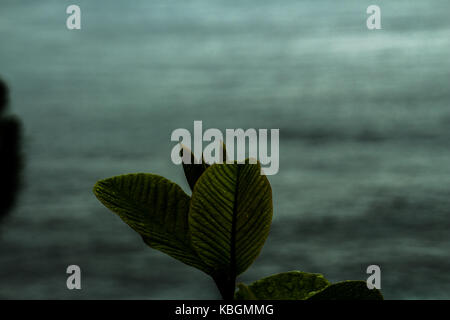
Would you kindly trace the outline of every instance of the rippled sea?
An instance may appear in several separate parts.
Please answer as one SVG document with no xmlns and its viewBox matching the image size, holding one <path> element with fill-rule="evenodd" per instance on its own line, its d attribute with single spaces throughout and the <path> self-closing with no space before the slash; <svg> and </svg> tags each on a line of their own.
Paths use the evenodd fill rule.
<svg viewBox="0 0 450 320">
<path fill-rule="evenodd" d="M 204 128 L 280 128 L 280 172 L 270 178 L 274 196 L 274 217 L 271 233 L 259 258 L 240 280 L 250 282 L 274 273 L 295 270 L 323 273 L 329 280 L 366 279 L 366 266 L 378 263 L 382 272 L 382 292 L 387 299 L 450 299 L 450 88 L 450 3 L 445 0 L 417 1 L 377 1 L 382 11 L 382 30 L 366 30 L 366 9 L 373 1 L 362 0 L 284 1 L 247 0 L 243 1 L 169 0 L 121 2 L 77 0 L 82 10 L 82 30 L 69 32 L 65 27 L 66 7 L 73 2 L 52 0 L 32 1 L 0 0 L 0 75 L 11 87 L 11 111 L 22 120 L 26 166 L 23 175 L 24 184 L 16 206 L 0 229 L 0 297 L 8 299 L 199 299 L 219 298 L 212 281 L 205 275 L 147 247 L 136 234 L 98 202 L 90 191 L 96 180 L 123 173 L 151 172 L 166 176 L 189 191 L 181 169 L 170 161 L 170 133 L 177 128 L 193 129 L 193 120 L 202 120 Z M 82 291 L 69 291 L 66 287 L 66 266 L 77 263 L 82 269 Z"/>
</svg>

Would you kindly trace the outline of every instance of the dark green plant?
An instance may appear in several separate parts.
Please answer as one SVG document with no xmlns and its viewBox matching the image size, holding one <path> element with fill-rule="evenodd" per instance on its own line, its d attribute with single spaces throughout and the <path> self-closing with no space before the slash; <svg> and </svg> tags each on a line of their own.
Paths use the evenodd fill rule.
<svg viewBox="0 0 450 320">
<path fill-rule="evenodd" d="M 261 175 L 261 164 L 251 164 L 247 161 L 243 164 L 215 164 L 210 166 L 206 164 L 183 164 L 185 175 L 192 190 L 192 197 L 188 196 L 178 185 L 158 175 L 141 173 L 118 176 L 96 182 L 94 189 L 95 196 L 132 228 L 141 235 L 146 244 L 206 273 L 213 278 L 224 300 L 241 299 L 280 299 L 284 300 L 325 299 L 383 299 L 379 290 L 368 290 L 364 281 L 348 281 L 331 284 L 321 275 L 295 271 L 278 274 L 259 280 L 248 286 L 240 284 L 236 293 L 236 278 L 250 266 L 259 254 L 269 233 L 273 212 L 271 186 L 265 175 Z"/>
</svg>

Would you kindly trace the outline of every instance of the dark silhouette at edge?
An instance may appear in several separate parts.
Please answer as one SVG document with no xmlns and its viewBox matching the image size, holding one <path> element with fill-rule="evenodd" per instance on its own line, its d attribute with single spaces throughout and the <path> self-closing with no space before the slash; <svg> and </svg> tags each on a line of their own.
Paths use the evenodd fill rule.
<svg viewBox="0 0 450 320">
<path fill-rule="evenodd" d="M 21 183 L 20 177 L 23 163 L 21 149 L 21 133 L 22 129 L 20 120 L 13 116 L 5 114 L 7 108 L 9 103 L 9 91 L 7 86 L 0 78 L 0 224 L 4 219 L 14 206 Z"/>
</svg>

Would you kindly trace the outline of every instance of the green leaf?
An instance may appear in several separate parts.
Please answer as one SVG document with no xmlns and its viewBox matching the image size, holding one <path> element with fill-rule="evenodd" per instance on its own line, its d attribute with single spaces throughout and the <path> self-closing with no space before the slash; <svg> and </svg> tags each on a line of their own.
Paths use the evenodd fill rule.
<svg viewBox="0 0 450 320">
<path fill-rule="evenodd" d="M 202 164 L 199 164 L 195 163 L 196 159 L 193 153 L 187 147 L 183 146 L 182 146 L 180 154 L 181 157 L 183 157 L 184 152 L 189 153 L 190 153 L 191 157 L 190 164 L 183 162 L 183 169 L 188 183 L 191 189 L 192 190 L 193 190 L 196 183 L 200 177 L 209 166 L 207 163 L 206 164 L 202 158 Z"/>
<path fill-rule="evenodd" d="M 331 284 L 320 274 L 309 273 L 297 271 L 289 271 L 291 272 L 280 273 L 261 279 L 253 283 L 249 286 L 239 286 L 239 290 L 236 294 L 236 299 L 241 300 L 251 300 L 255 299 L 260 300 L 304 300 L 315 294 Z"/>
<path fill-rule="evenodd" d="M 344 281 L 333 284 L 321 291 L 310 297 L 309 300 L 383 300 L 383 297 L 379 289 L 368 289 L 365 281 L 349 280 L 351 281 Z"/>
<path fill-rule="evenodd" d="M 158 175 L 138 173 L 118 176 L 104 180 L 98 181 L 94 187 L 94 194 L 104 205 L 115 213 L 134 230 L 141 235 L 145 243 L 153 248 L 161 251 L 189 265 L 208 273 L 210 269 L 204 264 L 190 245 L 188 233 L 188 217 L 190 198 L 178 185 Z"/>
<path fill-rule="evenodd" d="M 271 188 L 266 176 L 261 175 L 261 167 L 259 163 L 250 165 L 248 161 L 244 164 L 214 164 L 205 171 L 196 184 L 192 196 L 189 217 L 189 224 L 192 244 L 204 263 L 213 269 L 213 277 L 234 279 L 248 268 L 259 254 L 269 233 L 273 213 Z"/>
<path fill-rule="evenodd" d="M 193 191 L 196 183 L 200 177 L 209 166 L 202 157 L 202 163 L 197 165 L 196 160 L 194 155 L 190 149 L 183 145 L 181 147 L 180 155 L 183 159 L 183 155 L 185 152 L 191 155 L 189 164 L 184 162 L 182 163 L 185 176 L 190 187 Z M 222 141 L 222 148 L 221 153 L 222 159 L 222 163 L 226 163 L 227 156 L 226 153 L 226 146 Z"/>
<path fill-rule="evenodd" d="M 238 289 L 238 292 L 236 292 L 235 297 L 236 300 L 258 300 L 254 293 L 251 290 L 248 286 L 243 283 L 238 283 L 237 285 Z"/>
</svg>

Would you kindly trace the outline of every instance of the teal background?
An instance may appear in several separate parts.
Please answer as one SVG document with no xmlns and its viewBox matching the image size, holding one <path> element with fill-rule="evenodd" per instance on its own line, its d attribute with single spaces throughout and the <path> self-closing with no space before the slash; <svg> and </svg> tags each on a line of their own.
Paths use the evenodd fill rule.
<svg viewBox="0 0 450 320">
<path fill-rule="evenodd" d="M 270 178 L 274 196 L 273 228 L 260 257 L 240 280 L 250 282 L 274 273 L 295 270 L 323 273 L 329 280 L 366 279 L 366 266 L 379 264 L 382 271 L 382 291 L 387 299 L 450 299 L 450 188 L 450 35 L 449 2 L 444 0 L 418 1 L 397 0 L 246 1 L 164 0 L 105 1 L 2 0 L 0 4 L 0 75 L 11 87 L 11 112 L 20 117 L 24 128 L 26 166 L 23 187 L 16 207 L 0 230 L 0 298 L 13 299 L 195 299 L 220 298 L 209 277 L 145 246 L 137 235 L 97 201 L 90 190 L 96 180 L 123 173 L 154 172 L 169 178 L 188 190 L 181 168 L 170 163 L 171 132 L 178 127 L 193 130 L 193 120 L 203 120 L 203 128 L 280 128 L 280 172 Z M 65 270 L 70 263 L 82 267 L 82 291 L 67 291 Z M 82 11 L 82 31 L 68 31 L 65 26 L 67 5 L 79 4 Z M 381 6 L 383 30 L 369 31 L 366 27 L 366 8 L 373 3 Z"/>
</svg>

